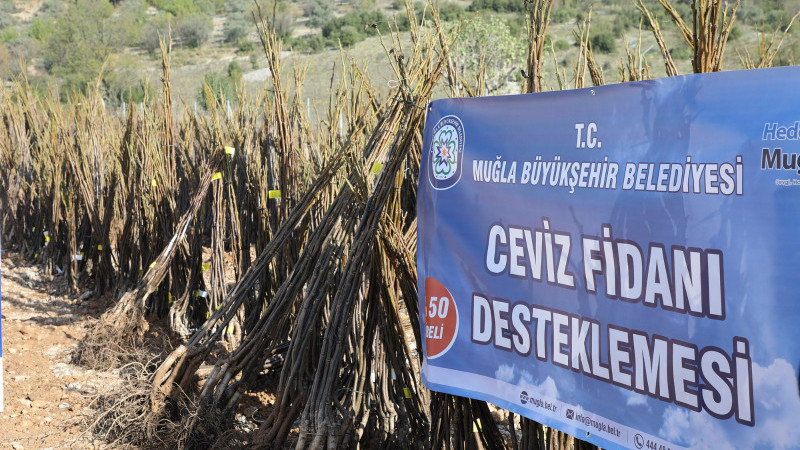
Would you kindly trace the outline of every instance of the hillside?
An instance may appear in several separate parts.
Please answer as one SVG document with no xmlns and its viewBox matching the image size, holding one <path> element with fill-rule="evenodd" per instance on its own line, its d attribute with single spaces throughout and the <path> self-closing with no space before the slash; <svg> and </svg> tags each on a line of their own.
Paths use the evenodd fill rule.
<svg viewBox="0 0 800 450">
<path fill-rule="evenodd" d="M 86 1 L 38 0 L 22 1 L 0 0 L 0 73 L 7 83 L 25 73 L 33 86 L 40 91 L 58 91 L 63 101 L 73 92 L 85 92 L 102 72 L 100 86 L 108 107 L 120 107 L 129 101 L 139 103 L 158 96 L 161 66 L 159 36 L 172 36 L 173 46 L 171 65 L 176 108 L 203 108 L 205 104 L 202 87 L 204 80 L 221 99 L 235 100 L 238 85 L 253 95 L 261 91 L 270 75 L 253 22 L 257 7 L 250 0 L 156 0 Z M 287 70 L 304 69 L 303 96 L 318 106 L 326 103 L 332 82 L 338 79 L 343 57 L 359 61 L 377 88 L 385 93 L 395 77 L 387 64 L 379 34 L 388 38 L 390 24 L 404 30 L 408 23 L 404 3 L 399 0 L 259 0 L 258 7 L 283 38 Z M 572 75 L 578 51 L 576 32 L 590 10 L 592 15 L 590 36 L 596 58 L 607 81 L 619 80 L 618 70 L 627 50 L 640 44 L 652 77 L 666 75 L 655 40 L 634 1 L 594 2 L 586 0 L 557 0 L 554 6 L 548 39 L 552 57 L 544 61 L 543 71 L 549 75 Z M 481 52 L 485 52 L 489 93 L 518 93 L 527 37 L 522 0 L 439 0 L 442 16 L 454 29 L 459 21 L 464 27 L 462 44 L 456 63 L 467 72 L 476 70 Z M 764 30 L 768 35 L 777 28 L 787 26 L 793 13 L 800 10 L 800 1 L 746 2 L 740 7 L 726 58 L 726 69 L 742 68 L 741 56 L 757 54 Z M 658 17 L 680 73 L 691 72 L 690 49 L 655 0 L 648 0 L 644 2 Z M 775 65 L 794 64 L 800 53 L 798 33 L 788 33 Z M 676 7 L 685 15 L 691 14 L 687 3 L 679 0 Z M 419 12 L 425 7 L 419 2 L 415 6 Z"/>
</svg>

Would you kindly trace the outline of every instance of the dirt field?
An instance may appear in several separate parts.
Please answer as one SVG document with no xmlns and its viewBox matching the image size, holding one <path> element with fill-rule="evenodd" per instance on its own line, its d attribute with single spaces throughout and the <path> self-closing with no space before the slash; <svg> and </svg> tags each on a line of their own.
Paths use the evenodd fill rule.
<svg viewBox="0 0 800 450">
<path fill-rule="evenodd" d="M 65 296 L 66 289 L 63 280 L 44 275 L 38 267 L 27 265 L 13 254 L 3 253 L 2 258 L 2 330 L 4 375 L 4 412 L 0 413 L 0 448 L 27 449 L 65 448 L 87 449 L 107 447 L 104 443 L 84 431 L 91 412 L 90 404 L 94 394 L 118 381 L 116 374 L 91 371 L 71 364 L 71 354 L 85 330 L 87 320 L 98 312 L 87 296 Z"/>
</svg>

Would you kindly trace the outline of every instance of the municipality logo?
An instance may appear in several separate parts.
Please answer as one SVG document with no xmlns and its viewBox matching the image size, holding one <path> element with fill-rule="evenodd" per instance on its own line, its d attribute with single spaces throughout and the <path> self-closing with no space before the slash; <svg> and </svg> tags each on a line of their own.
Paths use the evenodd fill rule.
<svg viewBox="0 0 800 450">
<path fill-rule="evenodd" d="M 439 120 L 433 129 L 433 137 L 430 150 L 428 178 L 433 188 L 439 190 L 448 189 L 457 184 L 461 177 L 464 145 L 464 126 L 458 117 L 450 115 Z"/>
</svg>

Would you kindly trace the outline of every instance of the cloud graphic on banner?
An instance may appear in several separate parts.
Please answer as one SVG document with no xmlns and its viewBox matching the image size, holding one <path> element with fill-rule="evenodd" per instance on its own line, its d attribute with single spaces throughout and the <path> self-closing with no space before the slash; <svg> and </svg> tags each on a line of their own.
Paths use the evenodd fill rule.
<svg viewBox="0 0 800 450">
<path fill-rule="evenodd" d="M 753 445 L 757 443 L 774 448 L 783 448 L 796 447 L 800 441 L 800 428 L 797 421 L 800 416 L 800 397 L 797 390 L 795 370 L 790 363 L 782 359 L 776 359 L 767 369 L 753 363 L 754 398 L 756 399 L 755 409 L 757 424 L 753 433 L 748 433 Z"/>
<path fill-rule="evenodd" d="M 708 415 L 670 406 L 665 412 L 663 424 L 659 434 L 663 438 L 697 450 L 734 450 L 738 447 L 733 446 L 728 439 L 724 430 L 717 420 Z M 688 435 L 689 441 L 685 440 Z"/>
<path fill-rule="evenodd" d="M 539 383 L 536 382 L 530 372 L 517 370 L 516 365 L 501 364 L 494 373 L 497 380 L 512 384 L 517 384 L 522 389 L 526 391 L 528 395 L 555 400 L 559 398 L 558 388 L 554 380 L 549 376 L 543 381 Z M 517 373 L 520 373 L 517 380 Z"/>
<path fill-rule="evenodd" d="M 502 364 L 504 365 L 499 366 L 495 373 L 495 379 L 502 381 L 509 383 L 513 383 L 515 376 L 515 367 L 506 364 Z"/>
<path fill-rule="evenodd" d="M 776 359 L 768 368 L 753 363 L 753 383 L 756 423 L 755 427 L 740 427 L 737 431 L 725 433 L 719 425 L 721 422 L 705 414 L 693 412 L 677 407 L 669 407 L 664 414 L 664 423 L 658 435 L 674 442 L 700 449 L 769 448 L 796 448 L 800 439 L 800 428 L 797 423 L 797 417 L 800 417 L 800 401 L 794 368 L 786 360 Z M 686 436 L 691 436 L 687 442 Z M 730 442 L 736 442 L 735 446 Z"/>
<path fill-rule="evenodd" d="M 538 396 L 544 398 L 555 399 L 559 398 L 558 389 L 555 382 L 549 375 L 545 380 L 540 383 L 536 384 L 529 372 L 522 372 L 520 375 L 519 385 L 527 391 L 532 396 Z"/>
<path fill-rule="evenodd" d="M 633 391 L 625 390 L 627 389 L 618 388 L 621 393 L 626 399 L 626 406 L 643 406 L 647 405 L 647 396 Z"/>
</svg>

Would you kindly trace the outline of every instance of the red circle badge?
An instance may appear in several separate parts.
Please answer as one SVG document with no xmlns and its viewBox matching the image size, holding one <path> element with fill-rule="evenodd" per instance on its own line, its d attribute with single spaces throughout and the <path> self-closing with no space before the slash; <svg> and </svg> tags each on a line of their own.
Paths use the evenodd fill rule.
<svg viewBox="0 0 800 450">
<path fill-rule="evenodd" d="M 424 319 L 427 357 L 431 359 L 439 357 L 448 351 L 455 341 L 459 320 L 456 305 L 452 295 L 444 285 L 433 277 L 425 279 L 425 289 L 426 297 Z"/>
</svg>

